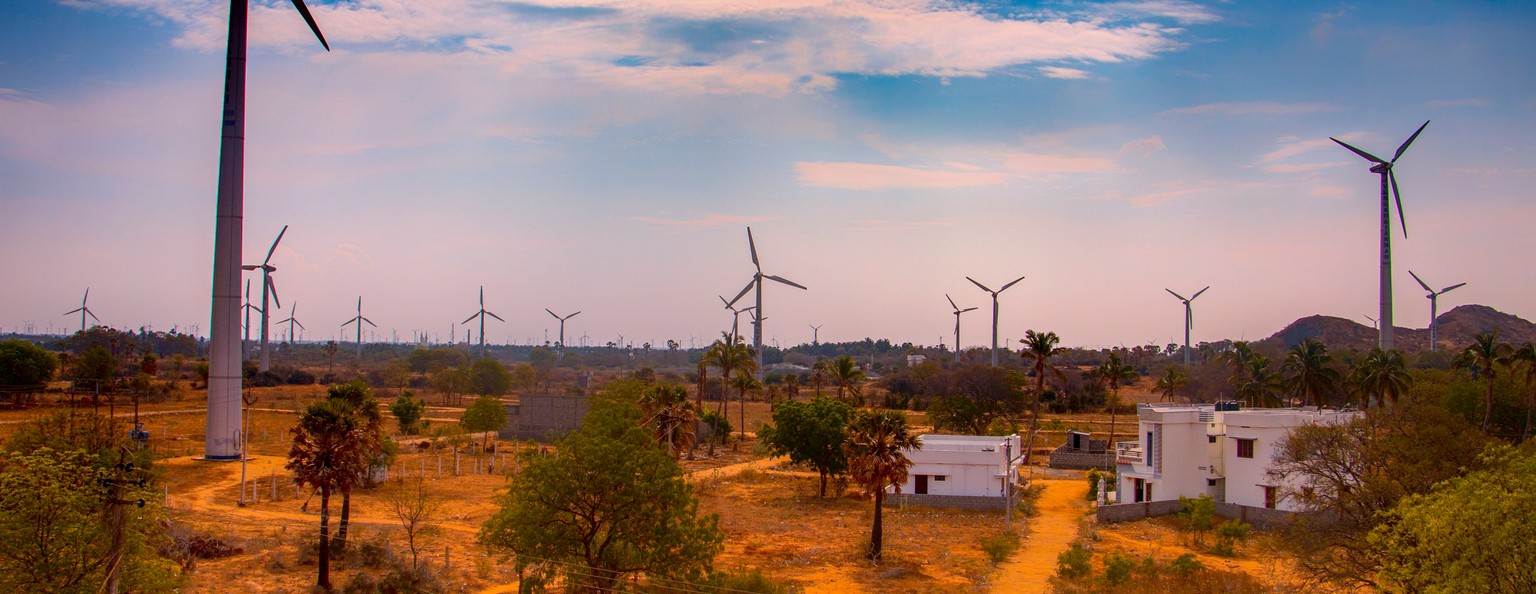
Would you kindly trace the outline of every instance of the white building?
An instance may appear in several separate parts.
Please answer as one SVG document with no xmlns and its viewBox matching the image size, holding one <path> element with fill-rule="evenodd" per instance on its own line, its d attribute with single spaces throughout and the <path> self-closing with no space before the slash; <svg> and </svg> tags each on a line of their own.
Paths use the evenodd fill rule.
<svg viewBox="0 0 1536 594">
<path fill-rule="evenodd" d="M 1267 476 L 1277 446 L 1292 428 L 1308 424 L 1345 422 L 1360 413 L 1313 408 L 1241 409 L 1235 402 L 1212 405 L 1141 405 L 1138 409 L 1138 441 L 1117 442 L 1118 503 L 1170 501 L 1207 494 L 1218 502 L 1295 512 L 1295 503 L 1279 498 L 1282 488 L 1302 486 L 1278 484 Z"/>
<path fill-rule="evenodd" d="M 1017 474 L 1017 458 L 1022 454 L 1019 435 L 999 436 L 974 436 L 925 434 L 918 437 L 922 449 L 903 451 L 913 465 L 909 468 L 907 481 L 900 487 L 903 494 L 1003 498 L 1005 481 Z M 1009 457 L 1016 459 L 1010 469 Z"/>
</svg>

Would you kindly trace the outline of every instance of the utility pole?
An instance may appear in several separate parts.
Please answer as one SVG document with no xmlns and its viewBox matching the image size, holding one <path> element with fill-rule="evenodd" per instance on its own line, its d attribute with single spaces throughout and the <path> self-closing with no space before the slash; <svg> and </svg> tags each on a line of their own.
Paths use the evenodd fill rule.
<svg viewBox="0 0 1536 594">
<path fill-rule="evenodd" d="M 111 507 L 110 524 L 112 534 L 106 561 L 107 575 L 102 589 L 108 594 L 117 594 L 119 582 L 122 557 L 123 535 L 125 520 L 123 505 L 136 505 L 141 508 L 145 505 L 144 499 L 122 500 L 122 486 L 127 485 L 145 486 L 147 480 L 143 478 L 135 480 L 124 480 L 124 474 L 135 471 L 135 466 L 130 462 L 122 461 L 114 466 L 115 478 L 109 479 L 101 479 L 101 484 L 109 489 L 107 503 Z M 126 460 L 126 452 L 120 452 L 120 460 Z"/>
</svg>

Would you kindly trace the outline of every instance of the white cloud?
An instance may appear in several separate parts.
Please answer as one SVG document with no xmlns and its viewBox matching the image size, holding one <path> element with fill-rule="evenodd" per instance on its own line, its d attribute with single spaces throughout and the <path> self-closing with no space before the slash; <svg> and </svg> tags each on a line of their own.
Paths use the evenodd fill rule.
<svg viewBox="0 0 1536 594">
<path fill-rule="evenodd" d="M 1084 70 L 1072 68 L 1052 66 L 1043 66 L 1038 69 L 1043 75 L 1049 78 L 1062 79 L 1089 79 L 1090 73 Z"/>
<path fill-rule="evenodd" d="M 1240 102 L 1217 102 L 1167 110 L 1158 114 L 1163 116 L 1178 115 L 1220 115 L 1231 116 L 1254 115 L 1295 115 L 1337 111 L 1337 106 L 1321 103 Z"/>
<path fill-rule="evenodd" d="M 1220 21 L 1220 17 L 1206 7 L 1195 3 L 1176 0 L 1142 0 L 1105 3 L 1096 7 L 1098 11 L 1107 15 L 1131 18 L 1138 17 L 1157 17 L 1170 18 L 1184 24 L 1205 24 Z"/>
<path fill-rule="evenodd" d="M 352 264 L 365 264 L 371 266 L 373 263 L 373 258 L 364 248 L 356 244 L 350 243 L 337 244 L 333 250 L 334 254 Z"/>
<path fill-rule="evenodd" d="M 1137 139 L 1124 143 L 1118 151 L 1122 154 L 1150 154 L 1165 151 L 1167 147 L 1163 139 L 1159 134 L 1153 136 Z"/>
</svg>

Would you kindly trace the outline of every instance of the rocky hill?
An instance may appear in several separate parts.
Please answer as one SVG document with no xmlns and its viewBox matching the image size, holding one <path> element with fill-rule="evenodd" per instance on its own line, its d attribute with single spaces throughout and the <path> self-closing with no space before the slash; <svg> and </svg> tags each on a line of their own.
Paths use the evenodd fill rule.
<svg viewBox="0 0 1536 594">
<path fill-rule="evenodd" d="M 1500 329 L 1500 341 L 1517 345 L 1536 341 L 1536 324 L 1522 318 L 1482 305 L 1461 305 L 1437 317 L 1437 340 L 1441 349 L 1460 349 L 1471 343 L 1475 334 Z M 1315 315 L 1299 319 L 1261 342 L 1287 349 L 1308 338 L 1316 338 L 1336 349 L 1368 350 L 1377 344 L 1376 328 L 1347 319 L 1330 316 Z M 1397 327 L 1394 334 L 1396 347 L 1406 352 L 1426 351 L 1429 346 L 1429 330 Z"/>
</svg>

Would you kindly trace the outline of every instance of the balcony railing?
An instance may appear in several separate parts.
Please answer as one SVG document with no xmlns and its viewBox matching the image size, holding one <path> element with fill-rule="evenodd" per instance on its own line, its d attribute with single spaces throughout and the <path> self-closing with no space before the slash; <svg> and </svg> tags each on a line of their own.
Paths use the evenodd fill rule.
<svg viewBox="0 0 1536 594">
<path fill-rule="evenodd" d="M 1122 464 L 1141 464 L 1144 459 L 1143 451 L 1139 441 L 1124 441 L 1116 443 L 1116 462 Z"/>
</svg>

